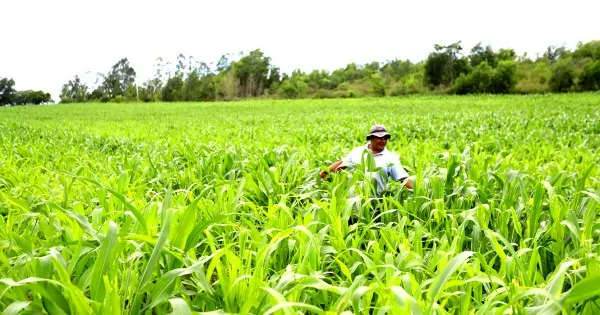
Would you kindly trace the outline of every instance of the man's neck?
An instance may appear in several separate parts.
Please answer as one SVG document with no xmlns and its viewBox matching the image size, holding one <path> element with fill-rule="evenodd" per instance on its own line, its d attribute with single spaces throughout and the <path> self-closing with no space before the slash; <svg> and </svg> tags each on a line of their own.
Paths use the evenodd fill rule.
<svg viewBox="0 0 600 315">
<path fill-rule="evenodd" d="M 371 143 L 369 143 L 367 147 L 368 147 L 368 149 L 372 151 L 374 155 L 383 152 L 383 150 L 379 151 L 376 151 L 371 148 Z"/>
</svg>

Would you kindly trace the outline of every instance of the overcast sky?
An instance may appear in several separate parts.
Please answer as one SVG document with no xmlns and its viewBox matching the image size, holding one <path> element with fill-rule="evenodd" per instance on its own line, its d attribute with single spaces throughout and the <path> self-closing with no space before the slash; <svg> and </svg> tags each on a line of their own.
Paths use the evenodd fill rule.
<svg viewBox="0 0 600 315">
<path fill-rule="evenodd" d="M 88 71 L 107 72 L 120 58 L 127 57 L 138 74 L 138 81 L 144 81 L 152 75 L 152 66 L 158 56 L 174 61 L 178 54 L 191 55 L 197 60 L 216 62 L 223 53 L 244 52 L 259 48 L 283 71 L 323 69 L 331 70 L 344 66 L 350 62 L 364 63 L 396 58 L 417 61 L 424 59 L 436 43 L 447 44 L 460 40 L 467 51 L 479 41 L 495 48 L 514 48 L 520 56 L 525 51 L 531 56 L 544 51 L 550 45 L 564 45 L 573 49 L 579 41 L 600 40 L 600 28 L 597 18 L 600 7 L 599 0 L 544 1 L 532 0 L 479 1 L 474 0 L 384 1 L 342 1 L 320 0 L 285 1 L 249 0 L 193 1 L 174 0 L 164 1 L 95 0 L 0 0 L 0 77 L 13 77 L 17 90 L 38 89 L 50 92 L 56 102 L 62 85 L 77 74 L 81 76 Z"/>
</svg>

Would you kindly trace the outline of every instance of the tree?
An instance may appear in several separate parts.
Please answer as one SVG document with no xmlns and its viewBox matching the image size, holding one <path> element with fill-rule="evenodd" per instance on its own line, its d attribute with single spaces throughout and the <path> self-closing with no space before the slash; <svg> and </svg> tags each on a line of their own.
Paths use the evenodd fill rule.
<svg viewBox="0 0 600 315">
<path fill-rule="evenodd" d="M 0 106 L 12 104 L 16 95 L 16 91 L 14 87 L 15 83 L 15 82 L 12 78 L 10 79 L 6 78 L 2 78 L 1 80 L 0 78 Z"/>
<path fill-rule="evenodd" d="M 517 82 L 517 66 L 515 62 L 510 60 L 501 60 L 497 66 L 494 70 L 492 76 L 489 89 L 489 92 L 498 94 L 501 93 L 509 93 L 515 86 Z"/>
<path fill-rule="evenodd" d="M 516 84 L 516 63 L 512 61 L 501 61 L 496 68 L 491 67 L 485 60 L 484 62 L 479 63 L 471 73 L 467 74 L 461 74 L 455 81 L 453 87 L 453 91 L 458 94 L 481 93 L 489 93 L 498 94 L 510 92 Z"/>
<path fill-rule="evenodd" d="M 138 87 L 138 97 L 140 101 L 147 102 L 152 102 L 156 100 L 159 96 L 157 90 L 155 89 L 154 82 L 153 84 L 154 79 L 150 80 L 148 80 Z"/>
<path fill-rule="evenodd" d="M 183 84 L 183 80 L 181 76 L 174 76 L 169 79 L 161 91 L 161 99 L 168 102 L 173 101 L 181 101 L 181 91 Z"/>
<path fill-rule="evenodd" d="M 505 61 L 515 61 L 517 58 L 516 52 L 512 49 L 507 49 L 501 48 L 496 55 L 496 59 L 498 62 Z M 526 54 L 522 57 L 526 59 Z"/>
<path fill-rule="evenodd" d="M 307 79 L 307 83 L 310 88 L 315 89 L 329 89 L 334 88 L 334 87 L 331 82 L 330 77 L 328 72 L 324 70 L 314 70 L 308 75 Z"/>
<path fill-rule="evenodd" d="M 281 80 L 280 69 L 280 68 L 274 66 L 270 66 L 268 79 L 266 84 L 267 88 L 271 91 L 276 91 L 279 84 Z"/>
<path fill-rule="evenodd" d="M 127 58 L 123 58 L 113 65 L 111 70 L 108 74 L 103 84 L 103 88 L 111 99 L 117 96 L 124 96 L 126 91 L 129 84 L 135 83 L 136 73 L 134 69 L 130 66 Z"/>
<path fill-rule="evenodd" d="M 568 58 L 569 59 L 562 59 L 553 67 L 551 76 L 549 82 L 550 89 L 554 92 L 566 92 L 570 91 L 574 83 L 575 74 L 572 59 Z"/>
<path fill-rule="evenodd" d="M 43 103 L 47 103 L 51 102 L 51 95 L 40 90 L 36 91 L 32 90 L 27 90 L 25 91 L 18 91 L 15 96 L 14 103 L 16 105 L 26 105 L 28 104 L 39 105 Z"/>
<path fill-rule="evenodd" d="M 258 49 L 252 51 L 246 56 L 243 57 L 238 61 L 232 64 L 235 76 L 238 81 L 239 90 L 238 91 L 240 97 L 245 97 L 249 96 L 254 97 L 261 95 L 266 87 L 270 66 L 270 58 L 265 56 L 266 55 Z"/>
<path fill-rule="evenodd" d="M 145 99 L 154 99 L 154 96 L 160 95 L 160 90 L 163 85 L 163 78 L 164 66 L 162 57 L 158 57 L 153 65 L 154 73 L 155 73 L 154 78 L 146 82 L 144 87 L 148 93 L 149 93 L 153 96 L 145 96 Z"/>
<path fill-rule="evenodd" d="M 376 73 L 371 75 L 370 81 L 371 85 L 371 93 L 376 96 L 385 96 L 385 92 L 386 88 L 385 83 L 380 74 Z"/>
<path fill-rule="evenodd" d="M 177 57 L 177 61 L 176 67 L 175 76 L 180 76 L 184 77 L 185 76 L 186 66 L 185 68 L 186 61 L 186 57 L 182 54 L 180 53 Z"/>
<path fill-rule="evenodd" d="M 229 54 L 223 54 L 217 63 L 216 68 L 217 73 L 219 73 L 228 69 L 230 65 L 229 64 L 229 60 L 228 58 Z"/>
<path fill-rule="evenodd" d="M 600 60 L 600 40 L 594 40 L 584 44 L 580 43 L 578 43 L 577 49 L 573 53 L 573 57 L 582 59 L 585 58 L 589 58 L 593 60 Z"/>
<path fill-rule="evenodd" d="M 381 73 L 386 77 L 390 77 L 393 81 L 397 81 L 402 79 L 403 77 L 407 76 L 413 72 L 414 72 L 414 65 L 408 60 L 402 61 L 404 60 L 393 60 L 393 61 L 385 63 L 382 68 Z"/>
<path fill-rule="evenodd" d="M 600 60 L 596 60 L 598 61 L 591 62 L 586 65 L 583 70 L 579 76 L 578 83 L 580 89 L 584 91 L 595 91 L 600 90 Z"/>
<path fill-rule="evenodd" d="M 278 94 L 279 94 L 286 98 L 300 98 L 305 96 L 307 91 L 308 86 L 306 82 L 306 76 L 300 70 L 295 70 L 290 77 L 283 80 L 279 87 Z"/>
<path fill-rule="evenodd" d="M 492 67 L 496 67 L 496 55 L 490 46 L 482 47 L 480 42 L 472 48 L 469 57 L 470 62 L 471 66 L 475 67 L 485 61 Z"/>
<path fill-rule="evenodd" d="M 459 94 L 482 93 L 487 93 L 489 92 L 493 74 L 493 69 L 486 61 L 482 61 L 484 62 L 479 63 L 471 73 L 467 74 L 463 73 L 456 79 L 453 85 L 453 89 L 455 93 Z"/>
<path fill-rule="evenodd" d="M 565 47 L 563 46 L 558 47 L 554 46 L 549 46 L 543 56 L 543 58 L 551 63 L 553 63 L 557 62 L 560 58 L 567 57 L 572 53 Z"/>
<path fill-rule="evenodd" d="M 59 97 L 61 103 L 82 102 L 86 102 L 91 97 L 88 92 L 88 87 L 86 84 L 82 83 L 80 78 L 76 74 L 75 78 L 62 86 L 61 93 Z M 99 96 L 97 94 L 92 96 Z M 100 97 L 96 98 L 100 100 Z"/>
<path fill-rule="evenodd" d="M 197 70 L 193 70 L 187 77 L 182 87 L 181 92 L 181 101 L 199 101 L 201 98 L 201 94 L 200 87 L 201 89 L 201 84 Z"/>
<path fill-rule="evenodd" d="M 447 86 L 451 86 L 453 82 L 460 74 L 468 72 L 468 62 L 465 58 L 460 56 L 462 48 L 459 42 L 446 46 L 442 46 L 437 44 L 434 46 L 435 52 L 430 53 L 425 63 L 425 82 L 431 87 L 437 87 L 442 85 Z"/>
</svg>

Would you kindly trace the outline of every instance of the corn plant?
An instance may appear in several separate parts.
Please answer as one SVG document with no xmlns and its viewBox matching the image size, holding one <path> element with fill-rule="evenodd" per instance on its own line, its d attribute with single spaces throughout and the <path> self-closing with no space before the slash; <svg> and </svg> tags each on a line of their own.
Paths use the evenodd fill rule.
<svg viewBox="0 0 600 315">
<path fill-rule="evenodd" d="M 0 308 L 3 314 L 517 314 L 600 313 L 600 111 L 600 95 L 593 94 L 526 96 L 424 96 L 400 98 L 278 101 L 257 100 L 232 103 L 78 104 L 0 109 Z M 413 182 L 413 191 L 394 181 L 379 195 L 365 170 L 373 171 L 372 167 L 334 172 L 323 181 L 318 172 L 363 142 L 366 131 L 374 123 L 384 123 L 393 134 L 387 148 L 398 153 Z"/>
</svg>

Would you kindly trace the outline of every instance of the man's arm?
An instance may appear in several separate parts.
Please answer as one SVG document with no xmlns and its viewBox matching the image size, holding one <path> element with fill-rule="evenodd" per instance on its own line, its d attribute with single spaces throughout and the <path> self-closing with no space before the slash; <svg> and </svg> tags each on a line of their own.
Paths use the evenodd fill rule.
<svg viewBox="0 0 600 315">
<path fill-rule="evenodd" d="M 346 168 L 344 167 L 340 167 L 340 165 L 344 162 L 341 160 L 339 160 L 333 163 L 328 167 L 330 173 L 331 172 L 338 171 L 338 170 Z M 324 180 L 327 176 L 327 171 L 323 171 L 320 173 L 320 177 Z"/>
<path fill-rule="evenodd" d="M 391 170 L 391 174 L 394 179 L 394 180 L 403 182 L 406 188 L 410 190 L 414 189 L 413 188 L 412 184 L 409 178 L 409 175 L 404 168 L 401 163 L 399 157 L 398 157 L 393 165 L 392 164 Z"/>
<path fill-rule="evenodd" d="M 403 179 L 402 180 L 406 188 L 410 190 L 413 190 L 412 184 L 409 178 L 407 177 Z"/>
</svg>

